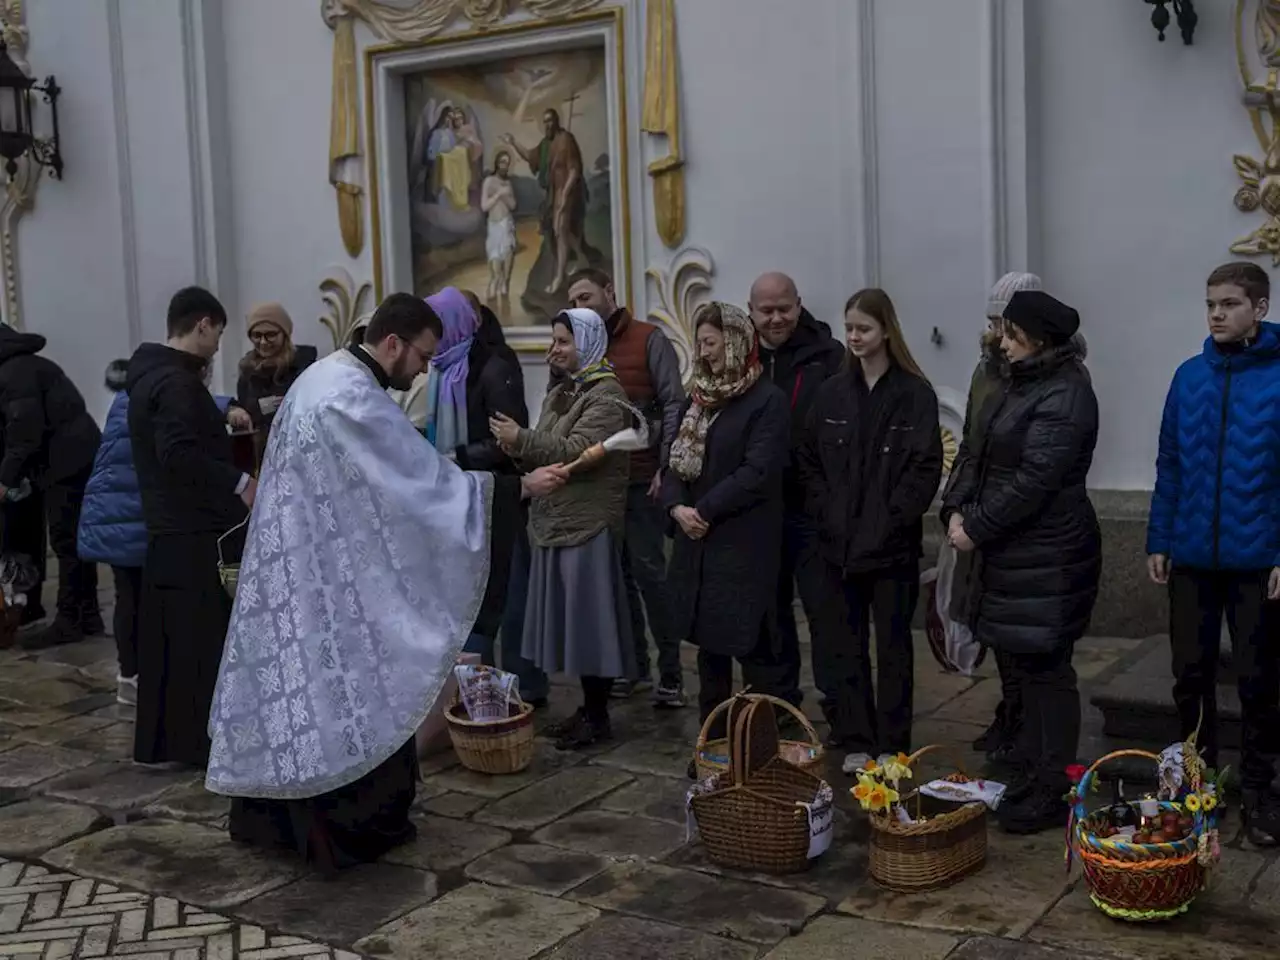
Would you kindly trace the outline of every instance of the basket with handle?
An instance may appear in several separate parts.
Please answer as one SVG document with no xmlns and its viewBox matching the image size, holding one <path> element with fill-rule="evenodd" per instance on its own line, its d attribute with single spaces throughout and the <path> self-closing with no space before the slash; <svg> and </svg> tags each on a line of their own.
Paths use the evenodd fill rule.
<svg viewBox="0 0 1280 960">
<path fill-rule="evenodd" d="M 741 870 L 779 874 L 803 871 L 810 862 L 811 826 L 805 805 L 815 801 L 825 785 L 821 779 L 779 758 L 776 718 L 765 698 L 740 696 L 729 701 L 730 757 L 727 771 L 714 775 L 712 789 L 693 795 L 689 805 L 710 860 L 720 865 Z"/>
<path fill-rule="evenodd" d="M 470 720 L 465 707 L 457 698 L 444 714 L 456 755 L 463 766 L 476 772 L 491 774 L 507 774 L 519 772 L 527 768 L 533 759 L 534 749 L 533 708 L 521 698 L 518 690 L 513 689 L 511 700 L 514 711 L 506 718 L 486 720 Z"/>
<path fill-rule="evenodd" d="M 238 584 L 240 563 L 226 563 L 223 546 L 224 540 L 246 526 L 249 521 L 249 515 L 243 520 L 220 536 L 217 541 L 218 572 L 220 581 L 227 594 L 234 600 Z"/>
<path fill-rule="evenodd" d="M 780 757 L 795 766 L 820 778 L 824 774 L 825 749 L 812 723 L 800 710 L 785 700 L 764 694 L 755 694 L 746 690 L 725 701 L 712 710 L 702 725 L 694 750 L 694 760 L 699 780 L 728 771 L 729 764 L 729 738 L 708 739 L 710 732 L 720 716 L 728 711 L 730 706 L 741 698 L 751 701 L 761 701 L 788 712 L 799 721 L 807 737 L 805 741 L 782 739 L 778 740 L 778 753 Z"/>
<path fill-rule="evenodd" d="M 1202 811 L 1196 811 L 1191 832 L 1179 840 L 1156 843 L 1137 843 L 1125 837 L 1102 837 L 1096 833 L 1104 818 L 1103 810 L 1086 813 L 1083 801 L 1101 764 L 1123 757 L 1140 757 L 1160 764 L 1159 755 L 1138 749 L 1125 749 L 1112 752 L 1096 760 L 1086 771 L 1076 787 L 1069 841 L 1080 860 L 1092 902 L 1108 916 L 1131 921 L 1155 921 L 1171 918 L 1185 911 L 1203 888 L 1206 880 L 1205 857 L 1207 820 Z M 1183 804 L 1162 800 L 1157 802 L 1161 812 L 1172 811 L 1182 815 L 1185 809 Z M 1138 801 L 1130 801 L 1130 806 L 1137 807 Z"/>
<path fill-rule="evenodd" d="M 924 799 L 917 789 L 899 799 L 900 804 L 915 802 L 917 822 L 903 823 L 890 813 L 870 816 L 869 873 L 880 886 L 899 892 L 920 892 L 949 885 L 979 870 L 985 864 L 987 849 L 986 805 L 981 802 L 967 803 L 959 807 L 949 804 L 940 812 L 923 820 L 918 819 Z M 913 767 L 929 752 L 945 749 L 939 745 L 928 745 L 920 748 L 907 758 L 907 765 Z"/>
</svg>

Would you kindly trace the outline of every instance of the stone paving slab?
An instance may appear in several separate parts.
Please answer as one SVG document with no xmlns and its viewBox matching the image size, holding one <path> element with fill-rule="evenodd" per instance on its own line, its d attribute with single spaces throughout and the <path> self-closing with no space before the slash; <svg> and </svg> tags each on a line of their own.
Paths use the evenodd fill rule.
<svg viewBox="0 0 1280 960">
<path fill-rule="evenodd" d="M 458 868 L 487 853 L 510 842 L 513 836 L 505 830 L 474 824 L 459 824 L 456 820 L 428 815 L 412 817 L 418 833 L 414 841 L 396 848 L 383 857 L 383 861 L 425 870 L 443 872 Z"/>
<path fill-rule="evenodd" d="M 468 957 L 528 960 L 587 926 L 600 915 L 597 910 L 579 904 L 522 891 L 472 883 L 458 889 L 382 927 L 356 943 L 356 948 L 377 957 L 422 958 Z"/>
<path fill-rule="evenodd" d="M 123 762 L 132 760 L 134 753 L 134 726 L 131 718 L 127 723 L 102 714 L 88 714 L 82 719 L 103 719 L 104 725 L 85 734 L 66 741 L 62 746 L 93 754 L 101 760 Z"/>
<path fill-rule="evenodd" d="M 142 809 L 143 816 L 183 821 L 207 821 L 220 820 L 229 815 L 231 802 L 229 798 L 211 793 L 205 789 L 202 782 L 198 780 L 190 783 L 180 784 L 164 791 Z"/>
<path fill-rule="evenodd" d="M 951 954 L 958 942 L 955 937 L 923 930 L 916 930 L 845 917 L 822 916 L 813 920 L 802 932 L 784 941 L 765 955 L 765 960 L 843 960 L 855 956 L 860 960 L 942 960 Z"/>
<path fill-rule="evenodd" d="M 1070 882 L 1063 868 L 1061 832 L 1052 831 L 1028 838 L 1010 837 L 991 827 L 989 834 L 987 863 L 980 872 L 944 889 L 903 895 L 882 888 L 868 877 L 857 891 L 840 903 L 838 911 L 868 919 L 883 920 L 957 932 L 1019 937 L 1045 914 L 1069 888 Z"/>
<path fill-rule="evenodd" d="M 142 889 L 218 909 L 240 904 L 298 878 L 304 871 L 300 860 L 271 855 L 232 842 L 224 831 L 197 824 L 153 820 L 115 827 L 75 840 L 44 854 L 44 862 L 71 872 Z"/>
<path fill-rule="evenodd" d="M 473 816 L 476 822 L 518 830 L 536 829 L 632 781 L 631 775 L 621 771 L 591 766 L 574 766 L 560 771 L 522 790 L 491 803 Z"/>
<path fill-rule="evenodd" d="M 559 770 L 583 762 L 583 756 L 574 753 L 556 750 L 548 743 L 540 741 L 535 745 L 534 759 L 527 769 L 519 773 L 495 776 L 478 773 L 456 766 L 429 776 L 424 775 L 426 784 L 447 790 L 471 794 L 491 799 L 498 799 L 521 790 L 550 776 Z"/>
<path fill-rule="evenodd" d="M 602 857 L 587 853 L 576 852 L 538 844 L 513 844 L 498 849 L 474 861 L 465 868 L 466 876 L 471 879 L 500 886 L 508 886 L 552 896 L 560 896 L 606 870 L 610 862 Z"/>
<path fill-rule="evenodd" d="M 335 943 L 353 943 L 376 929 L 433 900 L 437 894 L 437 878 L 430 872 L 383 863 L 356 866 L 329 880 L 314 874 L 262 895 L 235 909 L 236 915 L 265 927 L 308 936 Z"/>
<path fill-rule="evenodd" d="M 650 863 L 619 863 L 571 892 L 568 896 L 600 908 L 700 930 L 708 933 L 769 945 L 802 929 L 807 920 L 826 905 L 822 899 L 789 890 L 709 876 Z"/>
<path fill-rule="evenodd" d="M 641 775 L 630 785 L 607 795 L 596 805 L 601 809 L 627 814 L 636 814 L 654 819 L 667 820 L 683 825 L 686 820 L 686 795 L 691 782 L 667 777 Z"/>
<path fill-rule="evenodd" d="M 420 801 L 417 806 L 426 813 L 458 819 L 466 819 L 490 802 L 485 798 L 461 793 L 445 791 Z"/>
<path fill-rule="evenodd" d="M 686 844 L 685 827 L 670 822 L 600 810 L 587 810 L 567 816 L 538 831 L 533 837 L 537 842 L 617 858 L 662 859 Z"/>
<path fill-rule="evenodd" d="M 25 744 L 0 754 L 0 787 L 28 788 L 38 783 L 75 769 L 91 765 L 97 759 L 90 754 L 60 747 L 30 744 Z"/>
<path fill-rule="evenodd" d="M 201 782 L 198 773 L 189 769 L 172 769 L 129 762 L 100 764 L 72 772 L 42 784 L 37 788 L 38 792 L 51 797 L 81 803 L 110 811 L 124 813 L 138 810 L 154 802 L 171 790 L 181 787 L 188 788 Z"/>
<path fill-rule="evenodd" d="M 643 774 L 685 779 L 689 762 L 692 757 L 692 741 L 639 739 L 632 740 L 594 758 L 593 763 L 617 768 L 636 774 Z"/>
<path fill-rule="evenodd" d="M 47 726 L 27 728 L 16 734 L 16 739 L 32 743 L 48 745 L 61 744 L 96 730 L 110 725 L 113 721 L 107 718 L 87 716 L 70 716 Z"/>
<path fill-rule="evenodd" d="M 752 960 L 757 952 L 754 947 L 679 927 L 628 917 L 606 915 L 563 943 L 548 956 L 548 960 L 666 960 Z"/>
<path fill-rule="evenodd" d="M 67 873 L 52 873 L 45 867 L 0 859 L 0 957 L 45 958 L 49 960 L 100 957 L 140 960 L 216 960 L 299 957 L 308 960 L 360 960 L 354 953 L 295 937 L 272 934 L 257 926 L 240 924 L 231 919 L 167 897 L 156 897 Z"/>
<path fill-rule="evenodd" d="M 0 808 L 0 855 L 19 857 L 34 856 L 105 826 L 110 823 L 96 811 L 82 806 L 37 800 L 16 803 Z"/>
<path fill-rule="evenodd" d="M 1106 960 L 1102 955 L 1090 952 L 1083 952 L 1077 949 L 1063 950 L 1020 941 L 987 937 L 979 937 L 967 940 L 948 956 L 946 960 Z"/>
</svg>

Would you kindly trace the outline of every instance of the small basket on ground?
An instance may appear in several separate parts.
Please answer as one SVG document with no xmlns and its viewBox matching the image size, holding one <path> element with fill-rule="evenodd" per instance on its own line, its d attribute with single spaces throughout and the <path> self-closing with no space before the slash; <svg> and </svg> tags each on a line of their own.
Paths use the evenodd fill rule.
<svg viewBox="0 0 1280 960">
<path fill-rule="evenodd" d="M 1198 792 L 1194 811 L 1177 802 L 1158 800 L 1160 812 L 1195 813 L 1190 834 L 1173 842 L 1137 843 L 1126 837 L 1100 837 L 1097 831 L 1104 821 L 1105 811 L 1084 812 L 1084 801 L 1099 767 L 1107 761 L 1125 756 L 1142 757 L 1160 764 L 1160 757 L 1144 750 L 1127 749 L 1108 754 L 1091 764 L 1075 789 L 1070 843 L 1080 860 L 1092 902 L 1107 915 L 1117 919 L 1142 922 L 1166 920 L 1186 911 L 1205 884 L 1210 855 L 1212 819 L 1202 815 Z M 1138 808 L 1136 800 L 1128 805 Z"/>
<path fill-rule="evenodd" d="M 456 754 L 461 764 L 472 771 L 488 774 L 508 774 L 520 772 L 530 765 L 534 752 L 533 708 L 520 698 L 518 691 L 513 691 L 511 715 L 505 718 L 486 720 L 470 720 L 464 705 L 456 700 L 445 713 L 450 737 Z"/>
<path fill-rule="evenodd" d="M 787 762 L 821 779 L 825 769 L 825 749 L 813 725 L 801 711 L 787 701 L 772 696 L 744 692 L 720 704 L 709 714 L 700 731 L 694 751 L 694 758 L 698 779 L 702 779 L 726 772 L 729 767 L 729 738 L 708 739 L 711 731 L 723 713 L 740 697 L 750 701 L 761 701 L 786 711 L 800 723 L 807 737 L 805 741 L 782 739 L 778 740 L 778 755 Z"/>
<path fill-rule="evenodd" d="M 765 698 L 740 695 L 727 703 L 730 748 L 729 768 L 694 787 L 689 804 L 709 859 L 720 865 L 740 870 L 778 874 L 794 873 L 806 869 L 811 860 L 817 820 L 824 819 L 826 831 L 830 829 L 830 788 L 820 779 L 780 758 L 776 718 Z"/>
<path fill-rule="evenodd" d="M 891 811 L 870 817 L 869 873 L 879 885 L 897 892 L 921 892 L 950 885 L 979 870 L 985 864 L 987 849 L 986 805 L 979 801 L 958 806 L 921 795 L 918 789 L 900 799 L 901 804 L 914 803 L 916 823 L 902 823 Z M 940 749 L 937 744 L 920 748 L 907 758 L 906 765 L 913 768 L 924 754 Z"/>
</svg>

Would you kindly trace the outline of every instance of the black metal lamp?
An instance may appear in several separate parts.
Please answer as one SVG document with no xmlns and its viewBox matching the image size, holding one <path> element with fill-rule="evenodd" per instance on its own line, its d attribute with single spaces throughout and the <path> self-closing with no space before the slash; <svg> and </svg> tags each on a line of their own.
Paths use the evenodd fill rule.
<svg viewBox="0 0 1280 960">
<path fill-rule="evenodd" d="M 19 159 L 28 152 L 37 163 L 49 168 L 54 179 L 61 179 L 63 163 L 59 148 L 57 101 L 61 91 L 52 75 L 48 77 L 43 86 L 39 85 L 18 66 L 9 55 L 5 44 L 0 39 L 0 155 L 5 158 L 5 169 L 10 177 L 17 175 Z M 52 126 L 52 138 L 36 138 L 33 131 L 31 105 L 33 91 L 41 93 L 50 107 Z"/>
<path fill-rule="evenodd" d="M 1165 39 L 1165 32 L 1172 20 L 1167 6 L 1172 4 L 1178 28 L 1186 45 L 1191 45 L 1196 27 L 1199 19 L 1194 6 L 1194 0 L 1144 0 L 1154 7 L 1151 17 L 1151 23 L 1158 33 L 1158 38 L 1162 43 Z"/>
</svg>

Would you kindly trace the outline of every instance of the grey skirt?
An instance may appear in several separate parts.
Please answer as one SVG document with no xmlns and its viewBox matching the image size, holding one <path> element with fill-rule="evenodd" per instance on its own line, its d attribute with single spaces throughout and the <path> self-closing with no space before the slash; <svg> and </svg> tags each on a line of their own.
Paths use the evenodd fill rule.
<svg viewBox="0 0 1280 960">
<path fill-rule="evenodd" d="M 628 603 L 623 580 L 619 547 L 611 533 L 606 529 L 585 543 L 574 547 L 544 547 L 532 545 L 526 610 L 521 655 L 548 673 L 614 678 L 634 678 L 636 662 Z"/>
</svg>

